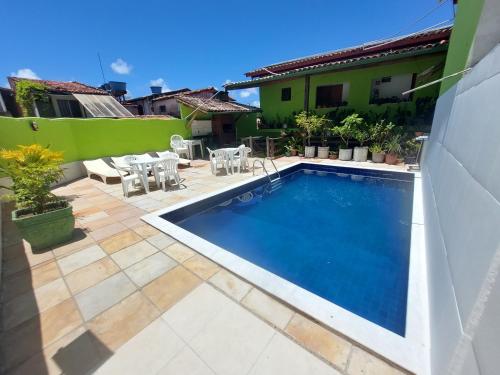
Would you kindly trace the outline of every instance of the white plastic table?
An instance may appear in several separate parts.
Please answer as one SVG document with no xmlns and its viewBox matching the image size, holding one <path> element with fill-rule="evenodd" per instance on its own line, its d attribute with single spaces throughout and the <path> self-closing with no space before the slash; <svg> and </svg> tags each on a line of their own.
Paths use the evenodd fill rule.
<svg viewBox="0 0 500 375">
<path fill-rule="evenodd" d="M 184 140 L 184 142 L 188 148 L 189 152 L 189 157 L 192 161 L 194 158 L 194 147 L 199 145 L 202 158 L 204 157 L 203 144 L 202 140 L 200 139 L 192 139 L 190 140 Z"/>
<path fill-rule="evenodd" d="M 138 166 L 141 172 L 142 176 L 143 183 L 146 193 L 149 193 L 148 172 L 148 166 L 151 166 L 152 170 L 154 174 L 155 180 L 159 188 L 159 184 L 158 171 L 156 165 L 165 158 L 153 157 L 149 155 L 134 155 L 135 159 L 130 161 L 130 164 L 133 165 Z"/>
<path fill-rule="evenodd" d="M 239 150 L 238 146 L 233 148 L 222 148 L 221 151 L 222 149 L 225 153 L 226 157 L 226 161 L 231 170 L 232 175 L 234 172 L 234 166 L 233 168 L 234 160 L 234 156 L 235 152 Z"/>
</svg>

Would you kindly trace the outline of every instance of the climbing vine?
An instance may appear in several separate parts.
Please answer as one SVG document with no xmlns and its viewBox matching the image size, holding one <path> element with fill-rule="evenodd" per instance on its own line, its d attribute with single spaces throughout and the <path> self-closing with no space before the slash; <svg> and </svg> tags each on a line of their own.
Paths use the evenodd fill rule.
<svg viewBox="0 0 500 375">
<path fill-rule="evenodd" d="M 38 101 L 48 101 L 47 91 L 47 87 L 43 83 L 30 81 L 26 80 L 21 80 L 16 83 L 16 100 L 20 107 L 21 107 L 22 113 L 24 117 L 35 116 L 34 104 Z"/>
</svg>

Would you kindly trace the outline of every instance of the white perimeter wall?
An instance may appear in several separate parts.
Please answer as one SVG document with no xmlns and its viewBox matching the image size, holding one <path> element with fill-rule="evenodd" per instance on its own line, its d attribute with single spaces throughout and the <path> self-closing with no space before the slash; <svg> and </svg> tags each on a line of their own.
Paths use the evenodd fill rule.
<svg viewBox="0 0 500 375">
<path fill-rule="evenodd" d="M 424 154 L 422 173 L 424 194 L 429 287 L 431 358 L 432 374 L 495 375 L 500 374 L 500 282 L 498 276 L 500 257 L 500 45 L 496 45 L 460 82 L 445 93 L 438 101 L 431 135 Z"/>
</svg>

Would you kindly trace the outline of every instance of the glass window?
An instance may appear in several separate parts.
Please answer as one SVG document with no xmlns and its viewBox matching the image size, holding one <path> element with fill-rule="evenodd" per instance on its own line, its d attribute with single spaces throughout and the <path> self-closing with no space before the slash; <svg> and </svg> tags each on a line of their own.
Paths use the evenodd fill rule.
<svg viewBox="0 0 500 375">
<path fill-rule="evenodd" d="M 282 88 L 281 93 L 281 101 L 290 101 L 291 99 L 291 88 L 287 87 L 289 88 Z"/>
<path fill-rule="evenodd" d="M 160 113 L 165 113 L 166 111 L 166 105 L 160 105 L 159 108 Z"/>
<path fill-rule="evenodd" d="M 83 115 L 78 101 L 74 100 L 57 99 L 57 103 L 61 117 L 83 117 Z"/>
<path fill-rule="evenodd" d="M 370 102 L 370 104 L 376 104 L 395 103 L 409 101 L 412 99 L 412 95 L 402 95 L 403 92 L 409 90 L 414 87 L 415 75 L 410 73 L 411 74 L 406 74 L 382 77 L 372 80 Z"/>
<path fill-rule="evenodd" d="M 344 104 L 342 99 L 343 95 L 343 84 L 338 84 L 334 85 L 322 86 L 317 87 L 316 92 L 316 108 L 323 108 L 336 107 L 340 106 Z"/>
</svg>

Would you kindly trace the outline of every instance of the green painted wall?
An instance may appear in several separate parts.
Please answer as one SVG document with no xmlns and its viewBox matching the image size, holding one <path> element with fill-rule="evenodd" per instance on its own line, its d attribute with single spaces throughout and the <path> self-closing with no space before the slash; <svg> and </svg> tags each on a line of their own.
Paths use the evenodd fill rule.
<svg viewBox="0 0 500 375">
<path fill-rule="evenodd" d="M 37 143 L 45 146 L 49 145 L 51 149 L 64 152 L 65 162 L 92 159 L 107 156 L 116 156 L 128 154 L 165 150 L 170 148 L 170 136 L 176 133 L 188 139 L 191 135 L 190 130 L 186 128 L 186 121 L 177 119 L 168 120 L 152 119 L 77 119 L 71 118 L 59 119 L 37 118 L 20 118 L 0 117 L 0 148 L 13 148 L 19 145 L 25 145 Z M 30 121 L 36 121 L 39 127 L 39 131 L 32 131 Z"/>
<path fill-rule="evenodd" d="M 445 61 L 445 53 L 436 53 L 430 55 L 416 56 L 408 59 L 343 71 L 336 71 L 310 76 L 309 109 L 321 114 L 328 113 L 336 108 L 327 108 L 315 109 L 317 86 L 341 83 L 349 83 L 350 87 L 347 99 L 348 104 L 345 108 L 352 108 L 359 111 L 365 111 L 372 110 L 381 112 L 390 107 L 404 106 L 413 112 L 415 108 L 414 102 L 420 97 L 432 96 L 437 97 L 439 90 L 439 84 L 416 92 L 413 97 L 413 101 L 408 103 L 382 104 L 384 105 L 369 104 L 372 80 L 385 76 L 409 73 L 420 73 L 431 67 Z M 260 101 L 264 119 L 272 119 L 278 116 L 282 119 L 292 116 L 292 112 L 300 112 L 304 107 L 304 89 L 305 79 L 301 77 L 293 80 L 272 82 L 260 86 Z M 281 102 L 281 89 L 285 87 L 292 87 L 292 100 L 288 102 Z M 432 78 L 436 79 L 440 75 L 439 72 Z"/>
<path fill-rule="evenodd" d="M 483 6 L 485 0 L 459 0 L 457 7 L 457 13 L 451 37 L 445 66 L 443 76 L 446 76 L 462 70 L 466 68 L 469 55 Z M 442 81 L 440 94 L 442 94 L 457 82 L 461 78 L 461 75 L 456 76 Z"/>
</svg>

